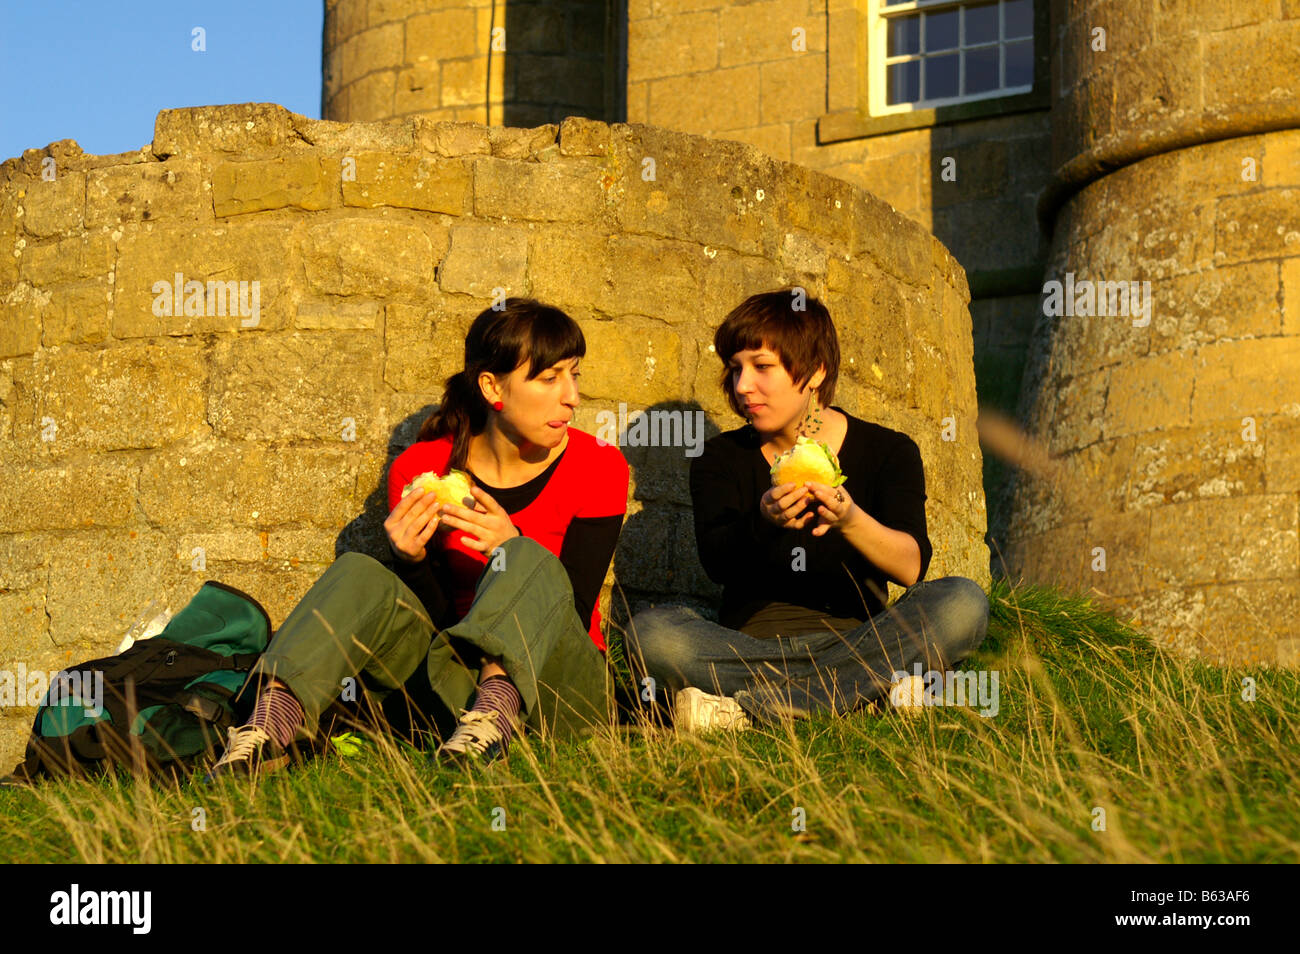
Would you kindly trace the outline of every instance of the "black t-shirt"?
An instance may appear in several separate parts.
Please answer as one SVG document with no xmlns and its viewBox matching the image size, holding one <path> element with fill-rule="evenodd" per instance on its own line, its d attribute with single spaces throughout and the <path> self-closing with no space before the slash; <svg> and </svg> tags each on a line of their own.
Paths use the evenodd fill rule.
<svg viewBox="0 0 1300 954">
<path fill-rule="evenodd" d="M 884 609 L 888 576 L 833 530 L 818 538 L 812 535 L 813 522 L 801 530 L 784 530 L 768 522 L 759 512 L 759 499 L 771 487 L 770 465 L 760 450 L 761 440 L 751 425 L 711 437 L 689 468 L 697 545 L 702 563 L 710 578 L 724 587 L 719 623 L 758 638 L 830 629 L 840 631 L 857 625 Z M 907 532 L 917 540 L 921 553 L 920 580 L 924 578 L 933 554 L 926 527 L 924 474 L 919 448 L 906 434 L 856 418 L 836 406 L 847 418 L 847 432 L 838 457 L 848 493 L 861 509 L 888 528 Z"/>
</svg>

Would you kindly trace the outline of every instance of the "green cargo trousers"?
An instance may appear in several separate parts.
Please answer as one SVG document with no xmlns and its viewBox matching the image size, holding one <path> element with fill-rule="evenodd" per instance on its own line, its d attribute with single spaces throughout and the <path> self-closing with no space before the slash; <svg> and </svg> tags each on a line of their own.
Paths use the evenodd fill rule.
<svg viewBox="0 0 1300 954">
<path fill-rule="evenodd" d="M 250 674 L 250 687 L 272 676 L 287 685 L 303 707 L 306 722 L 295 740 L 311 740 L 316 736 L 322 711 L 345 695 L 353 676 L 376 701 L 403 687 L 423 662 L 431 689 L 451 714 L 467 708 L 476 690 L 483 656 L 496 657 L 521 694 L 523 724 L 536 731 L 565 735 L 613 719 L 612 680 L 604 659 L 576 614 L 570 580 L 558 558 L 534 540 L 520 536 L 504 541 L 501 554 L 488 564 L 477 582 L 475 599 L 467 614 L 453 626 L 438 632 L 415 594 L 390 570 L 370 555 L 344 552 L 314 584 L 289 615 Z"/>
</svg>

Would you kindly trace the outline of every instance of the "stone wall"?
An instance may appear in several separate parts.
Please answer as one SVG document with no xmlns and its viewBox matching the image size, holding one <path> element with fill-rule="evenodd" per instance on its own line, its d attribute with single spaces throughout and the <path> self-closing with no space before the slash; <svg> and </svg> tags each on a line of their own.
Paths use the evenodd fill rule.
<svg viewBox="0 0 1300 954">
<path fill-rule="evenodd" d="M 1300 499 L 1300 272 L 1300 128 L 1300 53 L 1300 3 L 1274 0 L 1236 4 L 1120 2 L 1093 4 L 1060 2 L 1053 14 L 1062 31 L 1053 109 L 1055 170 L 1042 210 L 1056 218 L 1048 280 L 1137 283 L 1151 306 L 1149 318 L 1099 313 L 1095 304 L 1055 318 L 1040 312 L 1020 414 L 1058 460 L 1051 475 L 1021 480 L 1011 505 L 1015 567 L 1031 576 L 1095 592 L 1172 647 L 1217 661 L 1300 663 L 1300 544 L 1296 512 Z"/>
<path fill-rule="evenodd" d="M 711 333 L 729 309 L 754 292 L 797 283 L 825 300 L 840 331 L 844 358 L 837 404 L 915 438 L 926 466 L 933 578 L 956 573 L 989 582 L 967 291 L 963 270 L 936 239 L 874 197 L 840 180 L 769 158 L 752 147 L 639 126 L 580 120 L 525 130 L 413 119 L 368 125 L 313 121 L 265 103 L 162 111 L 152 144 L 135 153 L 91 157 L 67 140 L 0 165 L 0 669 L 54 669 L 110 651 L 153 597 L 179 610 L 209 577 L 246 589 L 266 605 L 276 626 L 339 552 L 358 549 L 386 561 L 386 465 L 410 443 L 460 361 L 464 329 L 498 289 L 562 306 L 582 324 L 588 345 L 577 426 L 595 433 L 602 410 L 703 411 L 707 436 L 740 424 L 722 401 Z M 634 472 L 628 519 L 615 561 L 612 622 L 655 599 L 706 603 L 718 594 L 696 559 L 689 508 L 686 447 L 623 447 Z M 247 282 L 246 310 L 217 314 L 197 295 L 190 313 L 164 314 L 177 274 L 181 282 Z M 31 709 L 0 711 L 0 765 L 16 756 Z"/>
</svg>

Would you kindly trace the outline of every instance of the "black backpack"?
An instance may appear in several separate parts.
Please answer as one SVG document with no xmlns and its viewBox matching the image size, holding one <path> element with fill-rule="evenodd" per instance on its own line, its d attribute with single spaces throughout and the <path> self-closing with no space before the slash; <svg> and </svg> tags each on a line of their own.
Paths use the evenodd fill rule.
<svg viewBox="0 0 1300 954">
<path fill-rule="evenodd" d="M 272 630 L 269 616 L 258 601 L 234 587 L 209 579 L 158 636 L 140 641 L 118 655 L 91 660 L 65 670 L 53 680 L 37 712 L 23 760 L 7 782 L 96 774 L 117 765 L 138 773 L 182 778 L 200 762 L 216 760 L 225 745 L 227 728 L 238 723 L 251 707 L 251 700 L 239 698 L 250 670 L 269 643 Z"/>
</svg>

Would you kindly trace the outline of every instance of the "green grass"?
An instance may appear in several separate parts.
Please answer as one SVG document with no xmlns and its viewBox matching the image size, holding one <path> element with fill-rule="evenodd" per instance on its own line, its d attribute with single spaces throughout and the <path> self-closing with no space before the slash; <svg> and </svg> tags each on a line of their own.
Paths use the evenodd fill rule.
<svg viewBox="0 0 1300 954">
<path fill-rule="evenodd" d="M 1175 658 L 1088 602 L 1046 588 L 994 584 L 989 637 L 979 653 L 958 668 L 1000 671 L 1000 712 L 987 720 L 968 708 L 928 708 L 913 716 L 871 711 L 702 740 L 646 725 L 610 728 L 578 741 L 516 743 L 510 761 L 470 774 L 430 766 L 422 753 L 379 737 L 355 757 L 321 759 L 295 771 L 271 775 L 255 787 L 230 781 L 220 787 L 149 785 L 121 774 L 92 782 L 47 783 L 32 789 L 0 790 L 0 859 L 49 862 L 750 861 L 1281 862 L 1300 857 L 1300 752 L 1295 743 L 1299 694 L 1296 672 L 1274 669 L 1225 669 Z M 1242 679 L 1256 680 L 1256 700 L 1242 700 Z M 1106 810 L 1106 830 L 1093 830 L 1094 808 Z M 806 816 L 806 832 L 792 830 L 796 807 Z M 195 808 L 205 812 L 204 830 L 194 830 Z"/>
</svg>

